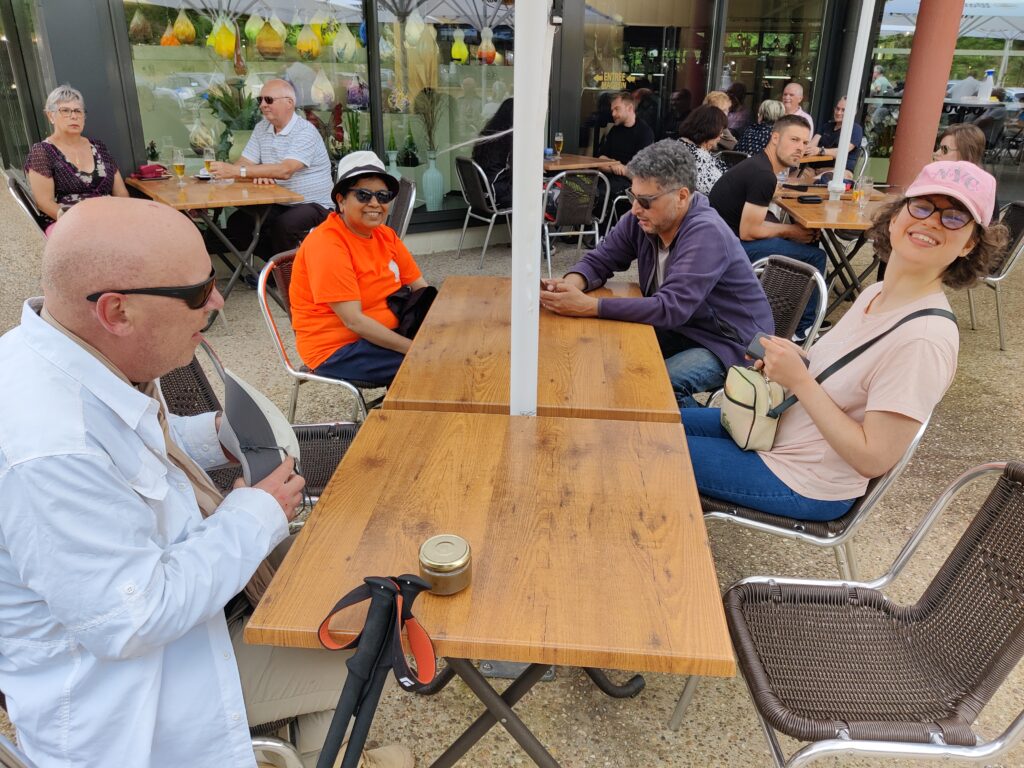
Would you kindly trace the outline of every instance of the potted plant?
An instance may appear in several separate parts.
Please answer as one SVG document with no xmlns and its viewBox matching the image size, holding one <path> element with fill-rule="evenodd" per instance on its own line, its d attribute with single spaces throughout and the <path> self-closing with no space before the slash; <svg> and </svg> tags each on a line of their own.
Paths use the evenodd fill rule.
<svg viewBox="0 0 1024 768">
<path fill-rule="evenodd" d="M 444 194 L 444 180 L 441 171 L 436 168 L 437 145 L 436 140 L 442 117 L 447 107 L 446 96 L 435 89 L 427 87 L 422 89 L 413 101 L 413 110 L 423 120 L 428 148 L 428 169 L 424 172 L 422 181 L 423 195 L 428 210 L 434 211 L 442 209 Z"/>
<path fill-rule="evenodd" d="M 233 78 L 223 83 L 213 83 L 208 90 L 207 104 L 213 113 L 224 125 L 216 147 L 217 159 L 236 162 L 261 116 L 256 99 L 246 93 L 244 80 L 240 78 Z"/>
</svg>

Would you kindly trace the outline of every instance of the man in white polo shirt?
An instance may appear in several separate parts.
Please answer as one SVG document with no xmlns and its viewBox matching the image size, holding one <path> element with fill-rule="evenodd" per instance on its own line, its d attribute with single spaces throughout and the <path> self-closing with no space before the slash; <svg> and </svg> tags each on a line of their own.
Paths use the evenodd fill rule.
<svg viewBox="0 0 1024 768">
<path fill-rule="evenodd" d="M 784 108 L 786 114 L 793 114 L 805 119 L 810 127 L 812 137 L 814 134 L 814 125 L 813 120 L 809 114 L 802 109 L 802 102 L 804 95 L 804 90 L 802 84 L 795 82 L 790 82 L 785 86 L 782 97 L 782 101 Z"/>
<path fill-rule="evenodd" d="M 210 171 L 216 178 L 239 179 L 252 179 L 254 183 L 279 184 L 305 197 L 303 202 L 287 205 L 273 205 L 266 218 L 256 253 L 263 258 L 297 247 L 307 232 L 325 219 L 332 206 L 330 195 L 332 184 L 330 161 L 323 140 L 317 130 L 295 112 L 295 90 L 286 80 L 274 79 L 265 84 L 258 99 L 263 119 L 256 127 L 237 164 L 213 162 Z M 247 247 L 252 238 L 253 218 L 244 207 L 232 214 L 228 221 L 227 236 L 239 247 Z"/>
</svg>

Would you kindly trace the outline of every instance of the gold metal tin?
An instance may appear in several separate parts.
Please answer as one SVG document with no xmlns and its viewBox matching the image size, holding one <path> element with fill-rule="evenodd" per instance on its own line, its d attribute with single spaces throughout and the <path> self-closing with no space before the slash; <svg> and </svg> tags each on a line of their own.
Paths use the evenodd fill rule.
<svg viewBox="0 0 1024 768">
<path fill-rule="evenodd" d="M 438 595 L 448 595 L 457 593 L 469 585 L 471 581 L 472 558 L 470 545 L 466 540 L 456 534 L 440 534 L 429 539 L 422 544 L 419 553 L 420 575 L 431 584 L 431 592 Z"/>
</svg>

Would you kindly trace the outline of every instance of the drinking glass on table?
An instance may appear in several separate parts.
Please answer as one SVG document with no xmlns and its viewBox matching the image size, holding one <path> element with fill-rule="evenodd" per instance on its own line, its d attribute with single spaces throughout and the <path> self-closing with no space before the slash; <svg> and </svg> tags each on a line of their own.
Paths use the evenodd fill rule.
<svg viewBox="0 0 1024 768">
<path fill-rule="evenodd" d="M 562 132 L 555 132 L 554 139 L 554 145 L 555 157 L 557 158 L 561 156 L 562 151 L 564 144 L 564 138 Z"/>
<path fill-rule="evenodd" d="M 215 158 L 215 153 L 212 147 L 205 147 L 203 153 L 203 157 L 205 173 L 209 176 L 211 173 L 211 165 Z"/>
<path fill-rule="evenodd" d="M 854 196 L 860 209 L 864 210 L 871 199 L 874 189 L 874 182 L 872 177 L 864 177 L 855 184 Z"/>
<path fill-rule="evenodd" d="M 181 187 L 185 186 L 184 175 L 185 177 L 185 163 L 183 150 L 179 149 L 173 150 L 172 163 L 174 172 L 178 179 L 178 186 Z"/>
</svg>

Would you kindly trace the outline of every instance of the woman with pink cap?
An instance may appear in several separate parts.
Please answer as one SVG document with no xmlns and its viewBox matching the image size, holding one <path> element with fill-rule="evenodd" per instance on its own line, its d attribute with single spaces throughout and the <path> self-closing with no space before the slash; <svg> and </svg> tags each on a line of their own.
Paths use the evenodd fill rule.
<svg viewBox="0 0 1024 768">
<path fill-rule="evenodd" d="M 765 375 L 799 400 L 781 415 L 772 450 L 744 453 L 722 428 L 718 409 L 687 409 L 682 415 L 699 491 L 709 496 L 777 515 L 812 520 L 840 518 L 865 491 L 868 481 L 893 467 L 948 388 L 956 370 L 959 336 L 943 287 L 957 289 L 971 286 L 1003 250 L 1007 237 L 1005 226 L 992 222 L 996 182 L 991 175 L 970 162 L 934 162 L 923 169 L 902 198 L 881 209 L 870 232 L 876 253 L 889 262 L 885 281 L 866 288 L 832 330 L 811 348 L 806 360 L 800 347 L 785 338 L 763 338 Z M 814 379 L 847 353 L 876 338 L 876 342 L 821 383 Z M 906 319 L 923 309 L 936 312 Z"/>
</svg>

